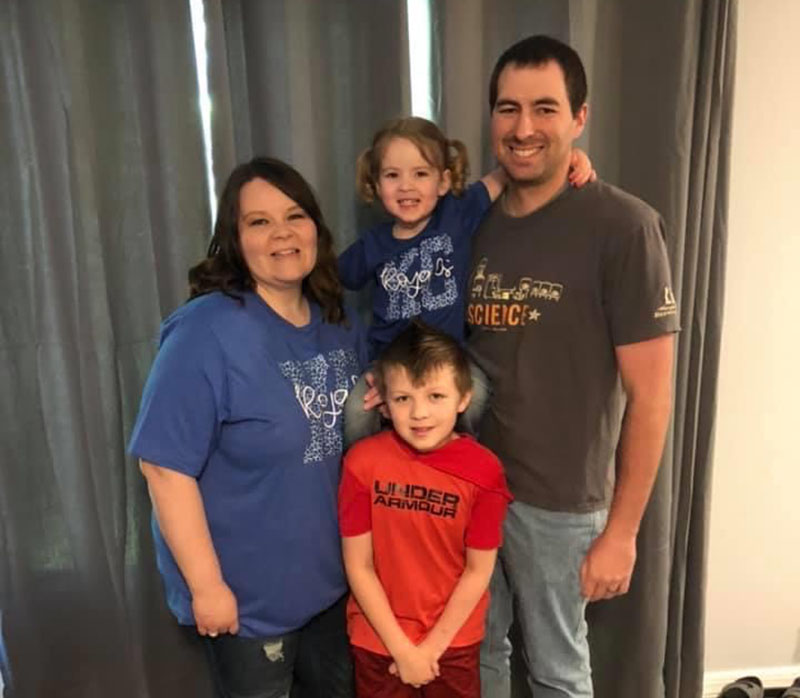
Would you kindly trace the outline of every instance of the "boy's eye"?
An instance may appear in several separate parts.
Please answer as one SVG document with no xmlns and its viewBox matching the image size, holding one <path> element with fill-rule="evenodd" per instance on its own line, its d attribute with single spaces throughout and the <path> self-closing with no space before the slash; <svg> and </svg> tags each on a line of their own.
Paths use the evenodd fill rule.
<svg viewBox="0 0 800 698">
<path fill-rule="evenodd" d="M 407 401 L 408 397 L 409 396 L 401 395 L 400 396 L 396 396 L 393 398 L 393 402 L 397 403 L 401 403 Z"/>
<path fill-rule="evenodd" d="M 442 393 L 433 393 L 431 396 L 433 400 L 439 400 L 443 399 L 447 396 L 446 395 Z"/>
</svg>

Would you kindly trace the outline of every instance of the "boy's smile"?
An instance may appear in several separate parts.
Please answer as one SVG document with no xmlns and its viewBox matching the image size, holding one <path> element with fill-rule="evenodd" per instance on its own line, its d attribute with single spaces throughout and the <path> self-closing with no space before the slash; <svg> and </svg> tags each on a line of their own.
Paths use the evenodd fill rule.
<svg viewBox="0 0 800 698">
<path fill-rule="evenodd" d="M 454 437 L 453 431 L 458 415 L 466 409 L 471 397 L 471 392 L 462 395 L 456 387 L 454 369 L 447 364 L 430 371 L 419 385 L 414 385 L 406 369 L 400 366 L 387 368 L 385 379 L 385 402 L 395 430 L 401 438 L 418 451 L 431 451 L 443 446 Z"/>
</svg>

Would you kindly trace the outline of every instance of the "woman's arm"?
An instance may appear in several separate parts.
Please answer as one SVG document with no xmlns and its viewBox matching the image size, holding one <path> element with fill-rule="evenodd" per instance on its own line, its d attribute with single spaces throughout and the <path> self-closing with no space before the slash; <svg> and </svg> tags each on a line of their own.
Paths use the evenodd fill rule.
<svg viewBox="0 0 800 698">
<path fill-rule="evenodd" d="M 345 567 L 350 587 L 361 609 L 395 661 L 401 680 L 405 683 L 418 686 L 428 683 L 438 675 L 438 666 L 433 666 L 425 661 L 418 649 L 411 641 L 400 626 L 392 610 L 384 589 L 375 571 L 373 563 L 372 533 L 368 532 L 357 536 L 343 537 L 342 542 Z"/>
<path fill-rule="evenodd" d="M 196 479 L 185 474 L 144 461 L 140 461 L 140 469 L 146 480 L 160 529 L 192 594 L 192 606 L 198 632 L 202 635 L 215 636 L 219 633 L 238 633 L 238 610 L 236 598 L 224 580 L 208 527 L 204 506 Z"/>
</svg>

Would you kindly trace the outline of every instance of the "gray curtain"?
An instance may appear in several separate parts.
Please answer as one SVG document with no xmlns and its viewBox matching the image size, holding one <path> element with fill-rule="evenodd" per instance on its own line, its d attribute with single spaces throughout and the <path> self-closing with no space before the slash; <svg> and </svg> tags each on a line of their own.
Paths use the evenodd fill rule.
<svg viewBox="0 0 800 698">
<path fill-rule="evenodd" d="M 185 299 L 185 270 L 203 254 L 210 227 L 188 3 L 153 0 L 6 0 L 0 4 L 0 383 L 0 651 L 7 650 L 16 697 L 210 696 L 199 646 L 181 634 L 164 606 L 148 529 L 149 505 L 142 480 L 123 448 L 154 351 L 159 320 Z M 591 609 L 598 696 L 662 696 L 686 698 L 697 695 L 702 665 L 702 605 L 707 501 L 724 258 L 730 90 L 734 50 L 735 0 L 687 0 L 659 4 L 624 1 L 434 0 L 439 115 L 446 132 L 466 140 L 477 175 L 491 164 L 485 132 L 487 75 L 498 53 L 516 38 L 542 30 L 571 41 L 588 61 L 593 112 L 584 143 L 604 177 L 643 197 L 664 213 L 683 317 L 677 372 L 676 419 L 663 468 L 643 528 L 635 588 L 627 598 Z M 315 186 L 341 247 L 373 214 L 354 200 L 354 159 L 381 122 L 409 110 L 405 5 L 402 0 L 206 0 L 217 187 L 235 163 L 259 152 L 289 159 Z"/>
<path fill-rule="evenodd" d="M 183 641 L 165 606 L 151 546 L 148 500 L 143 480 L 123 449 L 152 357 L 160 318 L 186 299 L 185 269 L 203 253 L 210 227 L 188 3 L 153 0 L 4 0 L 0 5 L 0 355 L 0 614 L 15 696 L 94 698 L 182 695 L 203 696 L 207 678 L 197 674 L 196 647 Z"/>
<path fill-rule="evenodd" d="M 155 349 L 159 321 L 186 299 L 186 271 L 206 250 L 210 224 L 189 3 L 154 0 L 10 0 L 0 4 L 0 157 L 0 280 L 3 302 L 0 314 L 0 441 L 3 447 L 0 479 L 0 659 L 7 648 L 13 696 L 26 698 L 212 696 L 200 643 L 179 629 L 165 607 L 148 528 L 150 508 L 143 480 L 124 448 Z M 374 213 L 355 202 L 354 159 L 381 121 L 407 111 L 409 95 L 404 1 L 205 1 L 213 114 L 214 169 L 218 188 L 235 163 L 259 153 L 290 160 L 315 185 L 340 245 L 345 245 Z"/>
<path fill-rule="evenodd" d="M 674 285 L 679 292 L 682 326 L 677 355 L 674 416 L 660 472 L 639 536 L 639 556 L 631 592 L 621 599 L 590 605 L 589 616 L 597 698 L 696 698 L 702 693 L 706 539 L 724 276 L 729 155 L 736 20 L 736 0 L 683 0 L 666 3 L 643 3 L 638 0 L 562 1 L 497 0 L 465 3 L 454 0 L 436 0 L 437 54 L 443 77 L 436 89 L 440 118 L 448 132 L 463 139 L 474 155 L 476 174 L 492 165 L 486 137 L 488 76 L 497 57 L 512 42 L 530 34 L 546 33 L 571 43 L 583 57 L 589 77 L 590 122 L 579 144 L 588 150 L 603 178 L 649 201 L 666 219 Z M 528 694 L 516 664 L 515 691 L 520 697 Z M 476 76 L 469 81 L 448 79 L 456 73 Z"/>
<path fill-rule="evenodd" d="M 357 238 L 357 231 L 375 219 L 376 211 L 357 202 L 354 185 L 356 156 L 369 145 L 372 134 L 382 123 L 410 110 L 405 2 L 401 0 L 206 0 L 214 123 L 215 165 L 219 185 L 235 163 L 259 154 L 278 157 L 294 165 L 315 188 L 328 223 L 335 233 L 339 250 Z"/>
</svg>

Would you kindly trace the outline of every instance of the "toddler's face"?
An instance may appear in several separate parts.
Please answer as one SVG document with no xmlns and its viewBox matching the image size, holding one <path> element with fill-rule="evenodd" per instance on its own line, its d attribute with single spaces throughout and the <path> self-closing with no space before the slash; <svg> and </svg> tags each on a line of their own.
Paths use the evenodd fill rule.
<svg viewBox="0 0 800 698">
<path fill-rule="evenodd" d="M 395 220 L 394 234 L 398 238 L 412 238 L 425 227 L 436 206 L 438 199 L 450 190 L 450 170 L 440 170 L 425 159 L 416 144 L 404 138 L 391 139 L 384 151 L 376 187 L 379 198 L 387 211 Z"/>
<path fill-rule="evenodd" d="M 453 430 L 459 413 L 463 412 L 469 404 L 472 392 L 462 395 L 456 386 L 453 366 L 446 365 L 431 371 L 420 385 L 414 385 L 406 369 L 402 367 L 389 367 L 385 376 L 385 402 L 394 427 L 401 438 L 418 451 L 432 451 L 442 446 L 453 438 Z"/>
</svg>

